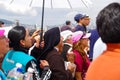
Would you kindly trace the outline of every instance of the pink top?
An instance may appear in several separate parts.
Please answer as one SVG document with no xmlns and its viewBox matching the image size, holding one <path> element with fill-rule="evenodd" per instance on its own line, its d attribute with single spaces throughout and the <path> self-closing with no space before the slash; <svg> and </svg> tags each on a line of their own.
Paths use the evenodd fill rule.
<svg viewBox="0 0 120 80">
<path fill-rule="evenodd" d="M 74 50 L 73 51 L 75 55 L 75 59 L 76 69 L 77 72 L 82 72 L 82 77 L 84 77 L 87 70 L 90 64 L 90 61 L 88 57 L 87 56 L 86 54 L 86 62 L 84 62 L 82 57 L 78 51 Z"/>
</svg>

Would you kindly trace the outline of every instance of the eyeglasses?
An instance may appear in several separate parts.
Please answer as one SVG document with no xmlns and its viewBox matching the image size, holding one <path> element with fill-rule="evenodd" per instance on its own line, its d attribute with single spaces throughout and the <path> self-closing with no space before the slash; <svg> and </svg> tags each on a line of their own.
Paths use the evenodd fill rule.
<svg viewBox="0 0 120 80">
<path fill-rule="evenodd" d="M 6 36 L 0 36 L 0 39 L 6 39 Z"/>
</svg>

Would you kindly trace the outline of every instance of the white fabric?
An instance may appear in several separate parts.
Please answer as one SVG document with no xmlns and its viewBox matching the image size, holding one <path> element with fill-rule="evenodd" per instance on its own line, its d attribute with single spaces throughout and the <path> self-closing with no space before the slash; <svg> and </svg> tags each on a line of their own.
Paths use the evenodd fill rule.
<svg viewBox="0 0 120 80">
<path fill-rule="evenodd" d="M 90 0 L 68 0 L 70 1 L 66 0 L 45 0 L 45 8 L 75 8 L 88 7 L 92 5 L 92 1 Z M 31 0 L 33 1 L 29 0 L 0 0 L 0 3 L 2 3 L 8 6 L 9 7 L 15 8 L 18 7 L 20 7 L 18 8 L 23 7 L 20 9 L 24 8 L 22 9 L 29 7 L 42 7 L 43 1 L 44 0 Z"/>
<path fill-rule="evenodd" d="M 10 29 L 11 31 L 12 27 L 13 26 L 9 26 L 7 27 L 1 27 L 0 29 L 3 30 L 4 28 L 5 32 L 5 36 L 8 37 L 8 33 Z"/>
<path fill-rule="evenodd" d="M 31 51 L 32 51 L 36 44 L 36 43 L 31 47 L 29 49 L 28 54 L 31 55 Z"/>
<path fill-rule="evenodd" d="M 98 38 L 98 39 L 95 43 L 93 50 L 93 60 L 96 58 L 101 54 L 103 54 L 101 53 L 107 49 L 105 48 L 107 48 L 105 43 L 102 43 L 104 42 L 100 39 L 102 38 Z"/>
<path fill-rule="evenodd" d="M 72 31 L 68 30 L 64 30 L 66 31 L 63 31 L 60 33 L 63 38 L 63 42 L 64 41 L 68 38 L 67 37 L 71 35 L 72 36 L 73 35 Z"/>
</svg>

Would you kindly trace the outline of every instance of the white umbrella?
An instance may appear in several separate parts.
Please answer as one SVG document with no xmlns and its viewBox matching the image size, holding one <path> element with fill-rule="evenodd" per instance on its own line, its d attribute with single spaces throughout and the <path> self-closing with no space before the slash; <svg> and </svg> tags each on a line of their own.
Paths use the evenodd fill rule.
<svg viewBox="0 0 120 80">
<path fill-rule="evenodd" d="M 25 9 L 29 10 L 33 7 L 39 7 L 43 8 L 43 6 L 46 8 L 79 8 L 84 7 L 89 8 L 89 6 L 93 3 L 89 0 L 0 0 L 0 4 L 1 3 L 5 4 L 8 8 L 9 9 L 10 9 L 15 12 L 17 11 L 18 12 L 22 12 L 20 13 L 24 12 L 23 13 L 27 10 Z M 43 1 L 45 2 L 45 5 L 42 4 L 44 4 Z"/>
<path fill-rule="evenodd" d="M 91 5 L 92 3 L 90 0 L 0 0 L 0 3 L 2 3 L 6 4 L 10 6 L 16 6 L 31 7 L 42 7 L 43 3 L 43 1 L 45 1 L 45 7 L 48 8 L 74 8 L 85 7 L 89 7 L 90 3 Z"/>
<path fill-rule="evenodd" d="M 41 30 L 43 30 L 44 15 L 44 8 L 71 8 L 71 9 L 75 8 L 79 8 L 84 7 L 89 8 L 89 4 L 90 5 L 93 3 L 89 0 L 1 0 L 0 3 L 6 4 L 8 7 L 8 8 L 12 8 L 14 10 L 16 8 L 17 8 L 19 12 L 20 8 L 23 12 L 25 8 L 26 10 L 26 8 L 29 9 L 32 7 L 41 7 L 42 9 L 42 13 L 41 26 Z"/>
</svg>

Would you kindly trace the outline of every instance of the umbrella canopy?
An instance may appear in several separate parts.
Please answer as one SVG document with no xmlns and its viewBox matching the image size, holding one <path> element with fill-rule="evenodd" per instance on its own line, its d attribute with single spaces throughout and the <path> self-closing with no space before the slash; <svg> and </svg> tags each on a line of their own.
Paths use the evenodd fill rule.
<svg viewBox="0 0 120 80">
<path fill-rule="evenodd" d="M 39 7 L 42 9 L 42 13 L 41 26 L 41 30 L 43 25 L 44 19 L 44 8 L 71 8 L 71 9 L 75 8 L 79 8 L 84 7 L 89 8 L 89 6 L 93 3 L 89 0 L 0 0 L 0 4 L 1 3 L 5 4 L 8 8 L 9 9 L 13 10 L 11 11 L 23 12 L 23 14 L 26 10 L 27 9 L 28 10 L 32 8 L 33 7 Z"/>
<path fill-rule="evenodd" d="M 42 13 L 41 26 L 41 30 L 43 31 L 44 17 L 44 10 L 45 6 L 47 8 L 72 8 L 87 7 L 88 8 L 90 4 L 91 4 L 93 3 L 89 0 L 1 0 L 0 3 L 3 3 L 7 5 L 7 6 L 12 8 L 13 6 L 13 9 L 16 8 L 24 10 L 25 8 L 36 7 L 41 7 L 42 9 Z M 42 36 L 43 32 L 42 31 L 41 36 Z"/>
<path fill-rule="evenodd" d="M 0 0 L 0 4 L 3 4 L 9 8 L 7 9 L 9 9 L 15 12 L 19 12 L 23 13 L 27 10 L 31 10 L 31 8 L 36 7 L 40 7 L 43 11 L 42 12 L 42 17 L 43 17 L 42 20 L 44 19 L 44 15 L 43 15 L 44 13 L 44 8 L 43 10 L 44 7 L 47 8 L 70 8 L 71 9 L 76 8 L 80 8 L 84 7 L 89 8 L 89 6 L 93 3 L 89 0 Z"/>
<path fill-rule="evenodd" d="M 10 6 L 20 6 L 21 8 L 21 6 L 25 8 L 30 7 L 43 7 L 43 1 L 45 1 L 45 7 L 48 8 L 74 8 L 85 7 L 89 7 L 90 3 L 91 4 L 93 3 L 89 0 L 0 0 L 0 3 L 3 3 Z"/>
</svg>

